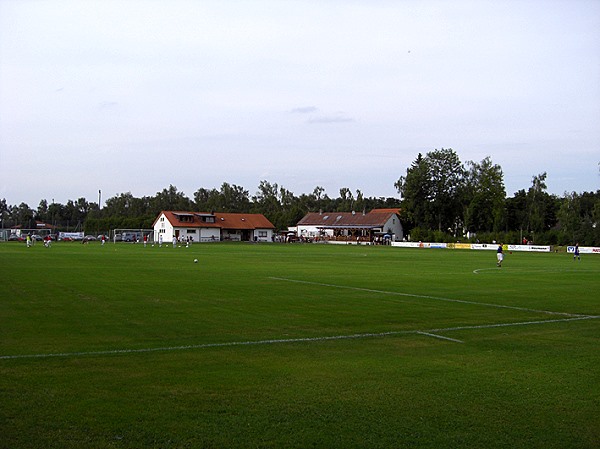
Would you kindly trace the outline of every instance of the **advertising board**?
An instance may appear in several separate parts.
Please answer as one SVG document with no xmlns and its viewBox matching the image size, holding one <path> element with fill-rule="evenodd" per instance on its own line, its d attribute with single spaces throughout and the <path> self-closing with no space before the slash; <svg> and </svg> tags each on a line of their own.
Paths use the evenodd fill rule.
<svg viewBox="0 0 600 449">
<path fill-rule="evenodd" d="M 580 253 L 581 254 L 600 254 L 600 247 L 579 247 Z M 575 246 L 568 246 L 567 248 L 567 252 L 570 253 L 574 253 L 575 249 Z"/>
<path fill-rule="evenodd" d="M 551 246 L 529 245 L 508 245 L 508 250 L 511 251 L 515 251 L 538 252 L 549 252 L 553 251 Z"/>
<path fill-rule="evenodd" d="M 64 239 L 81 240 L 85 237 L 83 232 L 60 232 L 59 235 L 59 239 Z"/>
</svg>

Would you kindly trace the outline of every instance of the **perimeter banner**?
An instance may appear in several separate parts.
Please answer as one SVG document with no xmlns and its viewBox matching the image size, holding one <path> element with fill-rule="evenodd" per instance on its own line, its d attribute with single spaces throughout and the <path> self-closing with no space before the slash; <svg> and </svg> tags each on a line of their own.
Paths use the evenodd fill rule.
<svg viewBox="0 0 600 449">
<path fill-rule="evenodd" d="M 467 243 L 455 243 L 454 245 L 454 249 L 471 249 L 471 244 Z"/>
<path fill-rule="evenodd" d="M 579 247 L 580 253 L 581 254 L 600 254 L 600 247 Z M 574 253 L 575 251 L 575 246 L 568 246 L 567 248 L 567 252 L 570 253 Z"/>
<path fill-rule="evenodd" d="M 497 243 L 480 243 L 476 244 L 460 243 L 452 243 L 448 244 L 444 243 L 426 242 L 392 242 L 392 246 L 410 248 L 439 248 L 460 249 L 483 250 L 495 251 L 499 248 Z M 523 252 L 552 252 L 552 246 L 528 245 L 508 245 L 504 244 L 503 249 L 508 251 Z M 593 252 L 600 253 L 600 248 L 585 247 L 587 248 L 580 248 L 580 253 L 591 253 Z M 574 252 L 574 247 L 569 247 L 568 252 Z"/>
<path fill-rule="evenodd" d="M 59 235 L 59 239 L 63 239 L 68 238 L 75 240 L 81 240 L 85 237 L 83 232 L 60 232 Z"/>
<path fill-rule="evenodd" d="M 470 245 L 472 250 L 497 250 L 499 245 L 497 244 L 472 244 Z"/>
<path fill-rule="evenodd" d="M 539 252 L 549 252 L 553 251 L 551 246 L 528 245 L 507 245 L 508 250 L 511 251 L 516 251 Z"/>
</svg>

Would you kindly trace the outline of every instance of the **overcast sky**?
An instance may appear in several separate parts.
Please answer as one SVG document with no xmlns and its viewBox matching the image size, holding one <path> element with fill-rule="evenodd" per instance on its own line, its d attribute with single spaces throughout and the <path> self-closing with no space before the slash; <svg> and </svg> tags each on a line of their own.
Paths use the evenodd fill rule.
<svg viewBox="0 0 600 449">
<path fill-rule="evenodd" d="M 600 0 L 440 1 L 418 0 L 231 0 L 45 0 L 0 0 L 0 196 L 10 204 L 28 203 L 35 210 L 41 198 L 62 203 L 82 197 L 94 202 L 125 192 L 138 196 L 153 195 L 172 184 L 191 198 L 199 187 L 219 189 L 223 182 L 239 185 L 255 194 L 261 179 L 280 185 L 300 196 L 322 186 L 330 197 L 338 197 L 340 188 L 360 189 L 366 196 L 398 196 L 394 184 L 420 153 L 443 148 L 455 149 L 462 161 L 479 161 L 488 156 L 503 169 L 507 195 L 530 187 L 533 176 L 546 171 L 549 193 L 597 191 L 600 181 Z"/>
</svg>

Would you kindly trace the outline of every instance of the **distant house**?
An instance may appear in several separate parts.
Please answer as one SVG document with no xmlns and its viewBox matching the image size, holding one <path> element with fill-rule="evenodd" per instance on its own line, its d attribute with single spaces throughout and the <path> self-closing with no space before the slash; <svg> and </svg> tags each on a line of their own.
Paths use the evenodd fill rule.
<svg viewBox="0 0 600 449">
<path fill-rule="evenodd" d="M 216 212 L 212 213 L 205 213 L 181 211 L 162 211 L 158 216 L 153 224 L 154 234 L 154 241 L 158 241 L 161 236 L 164 243 L 171 242 L 174 236 L 179 240 L 190 240 L 194 242 L 242 241 L 249 241 L 268 242 L 272 241 L 274 228 L 273 224 L 261 214 L 225 213 Z"/>
<path fill-rule="evenodd" d="M 297 235 L 301 238 L 334 240 L 351 241 L 374 242 L 383 240 L 400 241 L 404 238 L 403 229 L 399 215 L 399 209 L 374 209 L 367 213 L 343 212 L 329 212 L 307 213 L 297 224 Z"/>
<path fill-rule="evenodd" d="M 49 230 L 54 231 L 55 227 L 55 226 L 40 221 L 36 221 L 36 229 L 41 230 Z"/>
</svg>

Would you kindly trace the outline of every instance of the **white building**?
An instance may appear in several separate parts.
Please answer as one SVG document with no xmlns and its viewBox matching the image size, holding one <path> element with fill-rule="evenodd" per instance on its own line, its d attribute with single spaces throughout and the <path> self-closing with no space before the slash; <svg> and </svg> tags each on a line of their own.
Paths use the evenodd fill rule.
<svg viewBox="0 0 600 449">
<path fill-rule="evenodd" d="M 373 209 L 369 213 L 329 212 L 309 213 L 297 223 L 297 237 L 311 239 L 320 238 L 331 240 L 373 242 L 380 238 L 384 238 L 394 241 L 400 241 L 404 239 L 403 229 L 399 215 L 399 209 Z"/>
<path fill-rule="evenodd" d="M 154 233 L 154 241 L 160 241 L 161 236 L 163 242 L 168 243 L 175 237 L 179 240 L 190 240 L 194 242 L 242 241 L 272 242 L 274 227 L 270 221 L 261 214 L 223 213 L 218 212 L 212 213 L 205 213 L 181 211 L 162 211 L 158 216 L 153 225 Z"/>
</svg>

